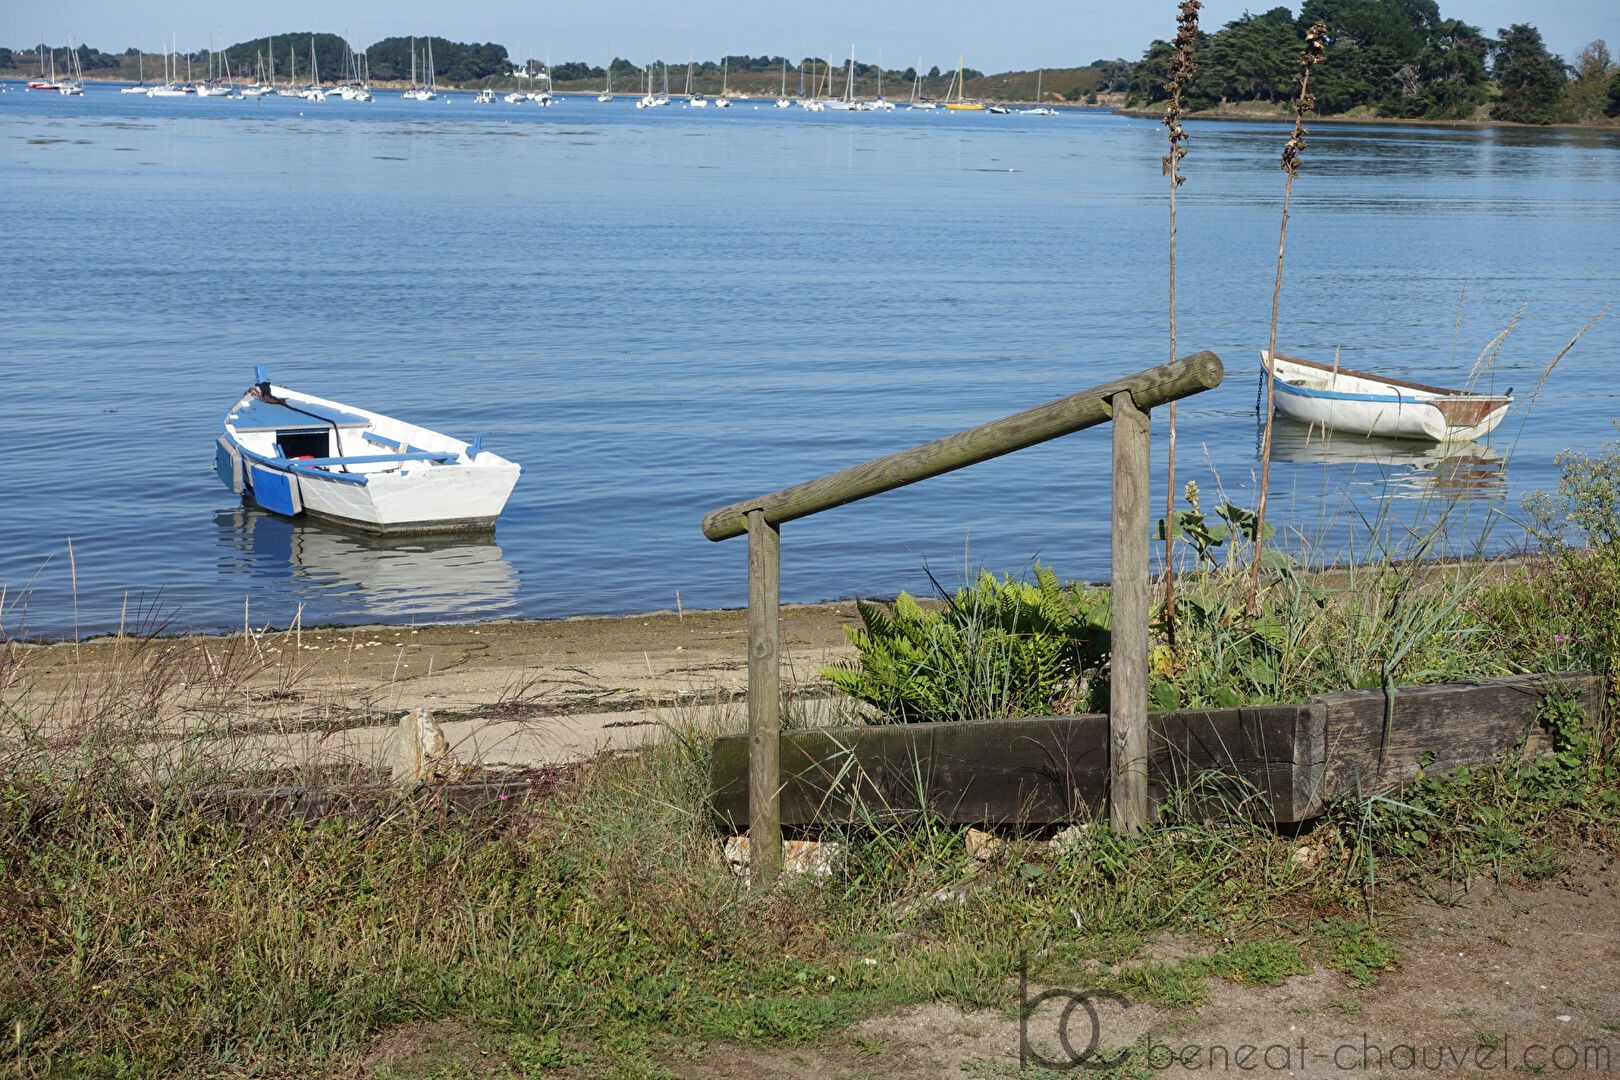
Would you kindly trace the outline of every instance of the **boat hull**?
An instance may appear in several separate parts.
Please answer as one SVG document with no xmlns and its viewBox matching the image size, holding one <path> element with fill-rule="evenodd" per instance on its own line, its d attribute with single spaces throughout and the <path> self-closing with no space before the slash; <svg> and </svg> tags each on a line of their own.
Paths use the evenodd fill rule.
<svg viewBox="0 0 1620 1080">
<path fill-rule="evenodd" d="M 268 511 L 292 518 L 309 516 L 378 535 L 459 532 L 493 529 L 520 475 L 520 466 L 482 448 L 393 418 L 262 383 L 251 390 L 228 412 L 216 448 L 216 469 L 224 485 Z"/>
<path fill-rule="evenodd" d="M 459 469 L 453 466 L 430 469 L 418 474 L 381 473 L 364 484 L 297 477 L 304 514 L 377 534 L 449 532 L 493 529 L 518 477 L 517 465 L 508 469 Z"/>
<path fill-rule="evenodd" d="M 1485 437 L 1500 424 L 1512 402 L 1511 394 L 1497 395 L 1471 393 L 1376 376 L 1261 350 L 1262 367 L 1274 373 L 1274 403 L 1277 414 L 1293 422 L 1364 435 L 1445 443 L 1469 442 Z"/>
</svg>

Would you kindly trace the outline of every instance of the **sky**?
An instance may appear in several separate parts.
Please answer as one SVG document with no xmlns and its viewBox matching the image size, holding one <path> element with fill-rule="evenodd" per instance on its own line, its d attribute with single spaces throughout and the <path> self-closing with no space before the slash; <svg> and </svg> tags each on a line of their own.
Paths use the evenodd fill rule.
<svg viewBox="0 0 1620 1080">
<path fill-rule="evenodd" d="M 667 0 L 598 0 L 570 5 L 537 4 L 530 0 L 481 0 L 463 5 L 434 0 L 304 0 L 226 5 L 210 0 L 6 0 L 0 7 L 0 44 L 15 49 L 71 40 L 111 53 L 133 47 L 163 53 L 172 38 L 181 52 L 305 30 L 342 34 L 360 49 L 384 37 L 430 35 L 460 42 L 494 42 L 505 46 L 514 60 L 584 61 L 600 66 L 616 55 L 640 64 L 650 60 L 719 59 L 722 55 L 849 56 L 899 70 L 918 62 L 948 70 L 959 60 L 985 73 L 1079 66 L 1097 59 L 1139 59 L 1152 40 L 1174 37 L 1176 0 L 1030 0 L 998 10 L 982 0 L 938 0 L 924 4 L 876 4 L 842 0 L 756 6 L 678 3 Z M 1550 52 L 1572 62 L 1586 43 L 1602 38 L 1620 56 L 1620 3 L 1615 0 L 1439 0 L 1440 14 L 1478 26 L 1490 37 L 1512 23 L 1527 22 L 1540 30 Z M 1200 24 L 1211 32 L 1249 12 L 1259 14 L 1278 4 L 1262 0 L 1206 0 Z M 1286 4 L 1297 15 L 1299 2 Z"/>
</svg>

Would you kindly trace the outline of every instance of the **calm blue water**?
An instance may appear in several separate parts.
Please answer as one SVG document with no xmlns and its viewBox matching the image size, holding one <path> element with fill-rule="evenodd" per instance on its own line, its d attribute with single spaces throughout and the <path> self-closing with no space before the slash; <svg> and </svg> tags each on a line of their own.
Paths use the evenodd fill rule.
<svg viewBox="0 0 1620 1080">
<path fill-rule="evenodd" d="M 810 114 L 744 102 L 728 111 L 646 110 L 579 97 L 551 109 L 452 103 L 151 100 L 92 85 L 81 100 L 19 90 L 0 94 L 0 177 L 9 257 L 0 316 L 1 575 L 4 632 L 56 637 L 105 631 L 148 611 L 182 628 L 558 616 L 744 604 L 746 544 L 707 542 L 698 523 L 707 510 L 950 433 L 1160 362 L 1167 357 L 1164 130 L 1154 122 L 1107 115 Z M 1512 546 L 1520 494 L 1555 483 L 1554 453 L 1614 437 L 1620 313 L 1594 326 L 1527 401 L 1558 350 L 1620 294 L 1620 137 L 1587 132 L 1318 125 L 1292 202 L 1278 347 L 1306 356 L 1454 385 L 1503 330 L 1486 383 L 1522 399 L 1489 447 L 1471 459 L 1438 461 L 1399 445 L 1355 453 L 1283 439 L 1272 471 L 1273 515 L 1329 556 L 1365 551 L 1364 522 L 1446 523 L 1452 546 Z M 372 541 L 243 509 L 211 473 L 213 436 L 259 362 L 281 383 L 484 441 L 526 469 L 493 540 Z M 1037 558 L 1074 577 L 1108 574 L 1108 432 L 1100 429 L 784 527 L 782 593 L 794 602 L 929 589 L 927 570 L 953 585 L 972 567 L 1016 572 Z M 1179 352 L 1213 349 L 1229 367 L 1225 385 L 1179 406 L 1179 481 L 1252 505 L 1257 468 L 1256 351 L 1267 340 L 1283 181 L 1277 162 L 1287 130 L 1269 124 L 1195 123 L 1179 202 Z M 1165 416 L 1153 425 L 1162 486 Z"/>
</svg>

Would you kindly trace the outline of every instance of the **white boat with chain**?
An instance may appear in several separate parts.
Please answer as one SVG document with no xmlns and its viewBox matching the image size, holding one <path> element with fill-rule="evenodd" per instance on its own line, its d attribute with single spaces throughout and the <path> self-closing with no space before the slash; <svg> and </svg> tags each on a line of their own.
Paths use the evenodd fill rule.
<svg viewBox="0 0 1620 1080">
<path fill-rule="evenodd" d="M 1407 381 L 1260 350 L 1262 366 L 1274 376 L 1276 414 L 1299 423 L 1358 434 L 1449 443 L 1466 442 L 1484 437 L 1499 425 L 1513 401 L 1511 387 L 1504 394 L 1482 394 Z"/>
<path fill-rule="evenodd" d="M 477 437 L 470 443 L 384 415 L 273 385 L 259 366 L 255 382 L 226 414 L 216 446 L 216 471 L 226 486 L 269 511 L 289 517 L 308 515 L 378 534 L 445 532 L 493 528 L 520 475 L 520 465 L 484 449 Z"/>
</svg>

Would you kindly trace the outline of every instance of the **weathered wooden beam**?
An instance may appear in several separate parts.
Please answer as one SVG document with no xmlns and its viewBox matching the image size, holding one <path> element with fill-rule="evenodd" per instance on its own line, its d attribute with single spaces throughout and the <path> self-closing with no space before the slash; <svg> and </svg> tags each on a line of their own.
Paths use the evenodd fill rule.
<svg viewBox="0 0 1620 1080">
<path fill-rule="evenodd" d="M 858 823 L 910 817 L 925 809 L 948 821 L 977 824 L 1047 823 L 1091 818 L 1104 808 L 1109 788 L 1108 716 L 1095 714 L 961 723 L 905 724 L 785 732 L 781 739 L 782 787 L 778 801 L 783 824 Z M 1201 805 L 1241 806 L 1256 815 L 1282 821 L 1297 821 L 1320 787 L 1322 712 L 1312 704 L 1151 713 L 1146 763 L 1150 808 L 1176 792 Z M 721 827 L 735 832 L 750 816 L 747 736 L 729 736 L 716 740 L 711 774 L 715 814 Z"/>
<path fill-rule="evenodd" d="M 1137 407 L 1130 392 L 1123 391 L 1112 396 L 1113 437 L 1110 692 L 1110 816 L 1113 829 L 1125 835 L 1135 835 L 1148 821 L 1148 738 L 1149 568 L 1150 424 L 1147 412 Z"/>
<path fill-rule="evenodd" d="M 779 530 L 758 510 L 748 513 L 748 625 L 749 806 L 749 833 L 752 883 L 764 886 L 775 881 L 782 867 L 782 841 L 780 807 L 780 721 Z"/>
<path fill-rule="evenodd" d="M 1393 721 L 1386 740 L 1386 700 L 1383 691 L 1347 691 L 1312 698 L 1328 710 L 1322 789 L 1312 801 L 1318 808 L 1337 795 L 1387 793 L 1414 779 L 1421 767 L 1432 774 L 1495 760 L 1514 753 L 1533 758 L 1553 749 L 1538 721 L 1541 708 L 1550 695 L 1566 696 L 1590 723 L 1602 718 L 1605 707 L 1604 676 L 1589 671 L 1515 676 L 1481 681 L 1397 688 L 1393 703 Z"/>
<path fill-rule="evenodd" d="M 1566 695 L 1587 724 L 1600 723 L 1606 708 L 1602 675 L 1574 671 L 1397 690 L 1393 738 L 1384 746 L 1384 694 L 1380 689 L 1320 695 L 1300 705 L 1148 713 L 1147 788 L 1150 813 L 1173 797 L 1192 813 L 1230 814 L 1237 807 L 1267 821 L 1298 822 L 1319 815 L 1333 798 L 1390 792 L 1415 777 L 1423 760 L 1429 773 L 1494 762 L 1516 755 L 1533 758 L 1552 749 L 1537 720 L 1548 695 Z M 787 732 L 781 739 L 782 786 L 778 798 L 783 824 L 852 823 L 908 817 L 924 810 L 963 824 L 1039 824 L 1095 817 L 1105 808 L 1110 785 L 1109 716 L 1088 715 L 937 724 L 903 724 Z M 718 738 L 712 763 L 713 807 L 720 826 L 736 832 L 750 817 L 747 736 Z"/>
<path fill-rule="evenodd" d="M 1224 371 L 1217 355 L 1204 351 L 953 435 L 800 484 L 714 510 L 705 516 L 701 526 L 707 538 L 716 541 L 746 534 L 748 512 L 759 509 L 770 523 L 778 525 L 1107 422 L 1112 416 L 1112 399 L 1121 392 L 1129 393 L 1137 409 L 1144 410 L 1218 386 Z"/>
</svg>

